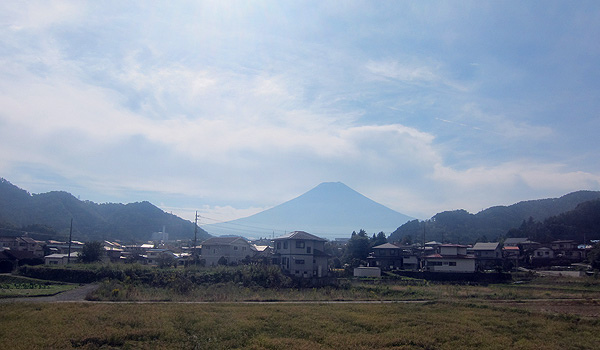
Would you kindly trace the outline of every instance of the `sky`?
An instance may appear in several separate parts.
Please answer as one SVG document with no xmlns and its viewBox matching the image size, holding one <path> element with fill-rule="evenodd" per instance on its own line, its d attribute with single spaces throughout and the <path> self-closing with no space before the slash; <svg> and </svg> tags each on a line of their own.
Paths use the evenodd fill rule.
<svg viewBox="0 0 600 350">
<path fill-rule="evenodd" d="M 34 194 L 60 189 L 96 203 L 149 201 L 164 210 L 193 221 L 197 209 L 202 225 L 247 216 L 297 197 L 322 182 L 339 181 L 370 198 L 406 215 L 424 219 L 446 210 L 465 209 L 473 213 L 494 205 L 508 205 L 525 200 L 556 197 L 578 190 L 600 190 L 600 2 L 587 1 L 276 1 L 0 1 L 0 176 Z"/>
</svg>

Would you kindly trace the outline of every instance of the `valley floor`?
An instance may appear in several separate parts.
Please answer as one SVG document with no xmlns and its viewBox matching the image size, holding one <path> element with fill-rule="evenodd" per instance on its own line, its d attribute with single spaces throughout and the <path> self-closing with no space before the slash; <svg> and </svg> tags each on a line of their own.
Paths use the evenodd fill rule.
<svg viewBox="0 0 600 350">
<path fill-rule="evenodd" d="M 595 349 L 600 340 L 597 330 L 600 323 L 600 284 L 594 279 L 539 278 L 525 283 L 480 286 L 476 285 L 430 284 L 405 286 L 390 284 L 378 285 L 371 281 L 354 287 L 363 288 L 377 297 L 357 303 L 351 300 L 337 303 L 328 301 L 260 303 L 208 302 L 197 303 L 192 300 L 177 302 L 44 302 L 17 302 L 0 304 L 0 340 L 5 348 L 18 349 L 333 349 Z M 402 291 L 397 296 L 413 295 L 412 302 L 401 302 L 390 290 Z M 388 302 L 380 302 L 386 294 Z"/>
</svg>

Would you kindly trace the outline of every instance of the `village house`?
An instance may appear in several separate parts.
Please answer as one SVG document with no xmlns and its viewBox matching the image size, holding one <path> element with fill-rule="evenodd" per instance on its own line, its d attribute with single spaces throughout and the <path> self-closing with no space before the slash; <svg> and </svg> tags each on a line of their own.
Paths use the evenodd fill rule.
<svg viewBox="0 0 600 350">
<path fill-rule="evenodd" d="M 278 237 L 273 240 L 274 244 L 273 255 L 273 264 L 280 266 L 283 272 L 294 276 L 307 278 L 328 276 L 328 255 L 324 253 L 324 245 L 326 240 L 303 231 L 294 231 L 289 234 Z"/>
<path fill-rule="evenodd" d="M 69 263 L 74 263 L 78 262 L 79 256 L 81 252 L 72 252 L 70 255 L 68 254 L 57 253 L 48 255 L 44 257 L 45 266 L 46 265 L 66 265 Z"/>
<path fill-rule="evenodd" d="M 386 271 L 387 270 L 401 269 L 403 266 L 403 249 L 391 243 L 384 243 L 386 244 L 379 245 L 372 248 L 372 252 L 370 254 L 367 258 L 368 264 L 371 267 L 378 267 L 382 270 Z"/>
<path fill-rule="evenodd" d="M 35 240 L 29 237 L 24 236 L 18 237 L 8 236 L 0 237 L 0 250 L 8 249 L 12 251 L 22 251 L 29 252 L 34 257 L 38 257 L 40 258 L 44 256 L 43 247 Z"/>
<path fill-rule="evenodd" d="M 172 263 L 176 263 L 178 257 L 171 251 L 167 249 L 161 248 L 154 248 L 146 250 L 146 263 L 150 265 L 168 265 Z"/>
<path fill-rule="evenodd" d="M 235 264 L 239 263 L 243 260 L 252 258 L 257 254 L 257 250 L 254 245 L 250 244 L 247 240 L 242 237 L 212 237 L 202 242 L 201 254 L 201 258 L 205 260 L 206 266 L 215 266 L 221 264 Z"/>
<path fill-rule="evenodd" d="M 468 273 L 472 273 L 476 271 L 475 256 L 467 254 L 467 245 L 447 244 L 443 244 L 438 247 L 439 252 L 435 254 L 427 255 L 423 257 L 425 271 L 436 272 L 447 272 Z"/>
<path fill-rule="evenodd" d="M 492 269 L 502 265 L 502 261 L 503 257 L 502 252 L 502 248 L 499 242 L 488 243 L 478 242 L 472 248 L 468 248 L 467 251 L 474 255 L 476 260 L 477 270 L 481 270 Z"/>
<path fill-rule="evenodd" d="M 520 250 L 519 246 L 505 246 L 502 248 L 503 254 L 503 258 L 506 264 L 507 269 L 514 269 L 519 267 L 523 265 L 523 257 Z"/>
</svg>

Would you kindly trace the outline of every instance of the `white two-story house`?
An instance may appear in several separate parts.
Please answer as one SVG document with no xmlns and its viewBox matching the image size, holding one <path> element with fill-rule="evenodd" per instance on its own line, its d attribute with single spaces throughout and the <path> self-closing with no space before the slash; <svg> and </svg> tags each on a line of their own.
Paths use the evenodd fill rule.
<svg viewBox="0 0 600 350">
<path fill-rule="evenodd" d="M 426 271 L 435 272 L 448 272 L 471 273 L 476 272 L 475 259 L 474 255 L 467 254 L 467 246 L 454 244 L 443 244 L 438 247 L 439 251 L 438 253 L 429 255 L 423 257 Z"/>
<path fill-rule="evenodd" d="M 257 253 L 257 249 L 245 239 L 241 237 L 212 237 L 202 242 L 201 254 L 201 258 L 205 260 L 206 266 L 217 266 L 221 260 L 221 263 L 226 265 L 238 263 L 245 259 L 254 257 Z"/>
<path fill-rule="evenodd" d="M 325 239 L 316 236 L 303 231 L 294 231 L 289 234 L 275 238 L 273 241 L 274 245 L 273 254 L 273 262 L 281 267 L 282 271 L 293 276 L 306 278 L 315 277 L 325 277 L 328 273 L 328 256 L 324 251 Z"/>
</svg>

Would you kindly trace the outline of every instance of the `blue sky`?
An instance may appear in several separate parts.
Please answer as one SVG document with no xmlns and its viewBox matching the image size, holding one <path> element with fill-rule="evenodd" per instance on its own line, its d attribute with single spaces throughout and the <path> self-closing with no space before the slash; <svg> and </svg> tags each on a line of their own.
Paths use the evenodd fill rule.
<svg viewBox="0 0 600 350">
<path fill-rule="evenodd" d="M 491 206 L 531 199 L 555 197 L 580 189 L 600 190 L 600 67 L 600 4 L 596 1 L 414 1 L 253 1 L 128 2 L 116 1 L 4 1 L 0 5 L 0 176 L 33 193 L 62 190 L 95 202 L 131 202 L 145 200 L 192 221 L 197 209 L 207 223 L 246 216 L 289 200 L 325 181 L 340 181 L 372 199 L 402 213 L 423 219 L 443 210 L 464 209 L 475 212 Z"/>
</svg>

